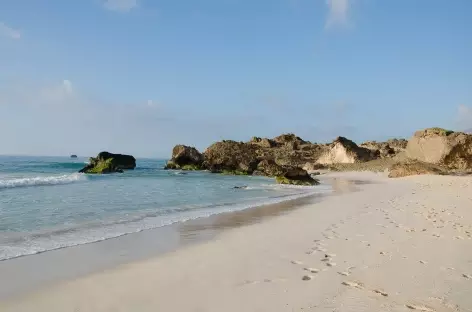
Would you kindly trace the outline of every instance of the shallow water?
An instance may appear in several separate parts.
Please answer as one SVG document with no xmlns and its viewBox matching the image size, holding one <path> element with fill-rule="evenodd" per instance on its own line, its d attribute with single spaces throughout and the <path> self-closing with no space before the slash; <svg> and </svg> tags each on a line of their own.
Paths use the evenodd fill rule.
<svg viewBox="0 0 472 312">
<path fill-rule="evenodd" d="M 90 176 L 77 173 L 86 163 L 86 158 L 46 157 L 11 157 L 1 156 L 0 161 L 0 260 L 8 259 L 54 249 L 94 242 L 123 235 L 229 211 L 235 211 L 266 204 L 279 202 L 329 190 L 329 186 L 303 187 L 287 187 L 276 185 L 272 179 L 261 177 L 231 176 L 218 175 L 205 172 L 184 172 L 163 170 L 164 160 L 137 159 L 137 169 L 120 174 Z M 244 189 L 235 189 L 234 186 L 248 186 Z"/>
</svg>

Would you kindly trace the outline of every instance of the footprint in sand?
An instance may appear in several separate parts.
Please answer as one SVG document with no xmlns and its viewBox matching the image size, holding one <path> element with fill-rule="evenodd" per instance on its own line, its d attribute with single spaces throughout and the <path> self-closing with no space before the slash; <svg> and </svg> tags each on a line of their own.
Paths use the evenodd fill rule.
<svg viewBox="0 0 472 312">
<path fill-rule="evenodd" d="M 464 273 L 465 274 L 462 274 L 463 277 L 467 279 L 472 279 L 472 275 Z"/>
<path fill-rule="evenodd" d="M 406 304 L 406 307 L 410 309 L 415 310 L 429 312 L 434 312 L 434 310 L 433 309 L 423 305 Z"/>
<path fill-rule="evenodd" d="M 300 265 L 303 263 L 300 261 L 296 260 L 292 260 L 291 263 L 296 265 Z"/>
<path fill-rule="evenodd" d="M 327 261 L 326 266 L 331 267 L 337 266 L 336 265 L 336 263 L 332 262 L 328 262 Z"/>
<path fill-rule="evenodd" d="M 348 272 L 336 272 L 340 275 L 344 276 L 348 276 L 351 274 Z"/>
<path fill-rule="evenodd" d="M 389 296 L 387 295 L 389 294 L 381 290 L 376 289 L 372 291 L 375 292 L 373 293 L 379 294 L 385 297 Z"/>
<path fill-rule="evenodd" d="M 315 268 L 304 268 L 303 270 L 307 271 L 311 273 L 319 273 L 320 271 L 319 269 Z"/>
<path fill-rule="evenodd" d="M 364 285 L 363 284 L 359 282 L 349 281 L 343 281 L 341 284 L 345 286 L 354 287 L 354 288 L 363 289 L 364 287 Z"/>
<path fill-rule="evenodd" d="M 313 277 L 309 275 L 304 275 L 302 278 L 303 281 L 308 281 L 312 279 Z"/>
<path fill-rule="evenodd" d="M 427 262 L 422 260 L 418 261 L 422 264 L 427 264 Z"/>
</svg>

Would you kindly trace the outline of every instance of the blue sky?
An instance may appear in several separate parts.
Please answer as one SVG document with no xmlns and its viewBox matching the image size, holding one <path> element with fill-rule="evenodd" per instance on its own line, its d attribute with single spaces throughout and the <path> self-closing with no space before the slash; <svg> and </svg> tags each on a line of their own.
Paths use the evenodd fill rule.
<svg viewBox="0 0 472 312">
<path fill-rule="evenodd" d="M 176 143 L 193 145 L 203 149 L 214 141 L 224 139 L 247 140 L 252 136 L 272 137 L 285 132 L 293 132 L 310 141 L 327 143 L 340 134 L 358 142 L 408 136 L 420 128 L 438 126 L 460 130 L 472 127 L 472 0 L 250 0 L 90 0 L 76 1 L 48 0 L 42 1 L 16 0 L 1 2 L 0 7 L 0 110 L 1 154 L 66 155 L 73 153 L 88 156 L 106 150 L 150 157 L 167 157 Z"/>
</svg>

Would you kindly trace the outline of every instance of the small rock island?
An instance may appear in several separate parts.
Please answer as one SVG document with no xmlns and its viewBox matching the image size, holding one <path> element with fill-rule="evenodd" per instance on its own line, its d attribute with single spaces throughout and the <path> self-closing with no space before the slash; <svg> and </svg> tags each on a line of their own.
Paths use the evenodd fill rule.
<svg viewBox="0 0 472 312">
<path fill-rule="evenodd" d="M 136 158 L 130 155 L 116 154 L 106 152 L 101 152 L 95 157 L 89 158 L 89 164 L 79 171 L 80 173 L 97 174 L 102 174 L 118 172 L 123 172 L 123 170 L 133 170 L 136 166 Z"/>
</svg>

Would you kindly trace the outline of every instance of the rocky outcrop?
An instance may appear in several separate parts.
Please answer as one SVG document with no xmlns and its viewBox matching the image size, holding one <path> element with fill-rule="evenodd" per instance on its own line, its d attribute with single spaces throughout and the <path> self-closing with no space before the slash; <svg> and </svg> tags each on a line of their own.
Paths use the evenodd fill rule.
<svg viewBox="0 0 472 312">
<path fill-rule="evenodd" d="M 307 171 L 301 168 L 296 167 L 292 167 L 285 170 L 283 174 L 276 177 L 276 181 L 280 184 L 303 185 L 307 186 L 320 184 L 319 183 L 319 181 L 311 177 L 307 172 Z"/>
<path fill-rule="evenodd" d="M 274 160 L 262 160 L 257 166 L 257 170 L 256 175 L 261 175 L 265 176 L 274 177 L 281 175 L 283 175 L 285 172 L 284 168 L 276 163 Z"/>
<path fill-rule="evenodd" d="M 347 139 L 343 137 L 338 137 L 330 144 L 327 151 L 322 154 L 316 163 L 321 164 L 351 163 L 363 162 L 367 161 L 372 160 L 378 157 L 378 154 L 369 149 L 362 147 L 360 147 L 352 141 Z"/>
<path fill-rule="evenodd" d="M 299 137 L 292 133 L 287 133 L 289 134 L 283 134 L 274 138 L 273 140 L 277 143 L 281 145 L 284 145 L 288 143 L 295 143 L 298 145 L 302 145 L 308 143 Z"/>
<path fill-rule="evenodd" d="M 276 142 L 270 139 L 257 137 L 253 137 L 250 142 L 248 143 L 257 145 L 263 148 L 271 148 L 276 146 Z"/>
<path fill-rule="evenodd" d="M 136 166 L 136 160 L 133 156 L 129 155 L 115 154 L 107 152 L 101 152 L 95 157 L 89 159 L 89 164 L 79 171 L 82 173 L 101 174 L 117 172 L 123 172 L 123 170 L 133 170 Z"/>
<path fill-rule="evenodd" d="M 396 156 L 397 154 L 405 151 L 406 147 L 408 141 L 404 139 L 391 139 L 385 142 L 369 141 L 360 144 L 359 146 L 371 150 L 373 154 L 376 158 L 388 158 Z"/>
<path fill-rule="evenodd" d="M 69 157 L 72 158 L 77 158 L 77 155 L 73 154 Z"/>
<path fill-rule="evenodd" d="M 408 140 L 404 139 L 389 139 L 386 143 L 392 148 L 393 148 L 396 153 L 402 152 L 405 151 L 406 148 L 408 143 Z"/>
<path fill-rule="evenodd" d="M 472 135 L 460 132 L 454 132 L 439 128 L 428 128 L 428 129 L 417 131 L 409 141 L 406 150 L 406 154 L 409 158 L 428 163 L 444 165 L 452 169 L 472 169 Z"/>
<path fill-rule="evenodd" d="M 220 173 L 251 174 L 256 170 L 259 162 L 259 158 L 256 152 L 257 148 L 255 145 L 246 143 L 227 140 L 212 144 L 204 153 L 204 158 L 203 167 L 213 172 Z"/>
<path fill-rule="evenodd" d="M 173 148 L 172 157 L 167 163 L 165 169 L 172 169 L 193 170 L 197 170 L 202 169 L 202 165 L 204 158 L 203 156 L 196 148 L 188 146 L 182 145 L 177 145 Z"/>
<path fill-rule="evenodd" d="M 389 178 L 396 178 L 415 175 L 425 175 L 423 174 L 440 175 L 445 174 L 445 170 L 437 166 L 430 164 L 418 161 L 410 161 L 404 162 L 397 163 L 391 166 L 389 170 Z"/>
</svg>

